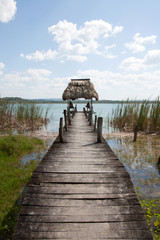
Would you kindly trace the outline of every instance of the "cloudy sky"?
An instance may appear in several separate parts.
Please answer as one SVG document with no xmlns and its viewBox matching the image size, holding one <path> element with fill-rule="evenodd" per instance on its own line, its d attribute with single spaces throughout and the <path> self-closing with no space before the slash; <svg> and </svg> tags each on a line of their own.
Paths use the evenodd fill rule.
<svg viewBox="0 0 160 240">
<path fill-rule="evenodd" d="M 0 0 L 0 96 L 16 96 L 24 98 L 61 98 L 63 92 L 71 78 L 90 78 L 94 84 L 101 99 L 142 99 L 147 98 L 154 99 L 160 95 L 160 0 L 33 0 Z"/>
</svg>

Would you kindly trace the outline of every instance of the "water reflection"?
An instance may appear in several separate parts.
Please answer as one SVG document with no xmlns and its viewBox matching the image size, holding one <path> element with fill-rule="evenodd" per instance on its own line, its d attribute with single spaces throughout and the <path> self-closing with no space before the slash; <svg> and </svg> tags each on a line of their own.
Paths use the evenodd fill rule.
<svg viewBox="0 0 160 240">
<path fill-rule="evenodd" d="M 135 187 L 141 187 L 141 192 L 147 197 L 156 198 L 160 198 L 160 176 L 157 163 L 160 153 L 159 149 L 160 149 L 160 136 L 144 136 L 142 135 L 138 137 L 137 142 L 133 142 L 133 137 L 107 137 L 107 141 L 110 146 L 123 164 L 130 175 Z"/>
</svg>

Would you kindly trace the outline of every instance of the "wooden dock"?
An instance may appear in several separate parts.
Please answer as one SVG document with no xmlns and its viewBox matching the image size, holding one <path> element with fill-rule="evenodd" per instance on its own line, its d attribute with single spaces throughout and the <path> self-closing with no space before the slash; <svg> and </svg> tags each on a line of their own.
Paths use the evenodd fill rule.
<svg viewBox="0 0 160 240">
<path fill-rule="evenodd" d="M 14 236 L 13 240 L 32 239 L 59 239 L 63 240 L 67 239 L 80 240 L 107 239 L 147 239 L 153 239 L 150 232 L 131 180 L 129 175 L 122 164 L 107 144 L 103 138 L 102 143 L 97 143 L 97 134 L 89 124 L 83 112 L 77 112 L 70 125 L 67 132 L 63 132 L 63 143 L 55 142 L 51 147 L 34 172 L 31 178 L 15 230 Z"/>
</svg>

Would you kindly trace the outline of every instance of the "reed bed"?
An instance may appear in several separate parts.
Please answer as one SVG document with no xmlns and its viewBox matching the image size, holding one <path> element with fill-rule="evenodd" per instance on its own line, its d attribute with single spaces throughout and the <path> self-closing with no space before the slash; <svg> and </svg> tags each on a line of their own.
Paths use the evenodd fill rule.
<svg viewBox="0 0 160 240">
<path fill-rule="evenodd" d="M 128 101 L 122 102 L 120 106 L 119 104 L 116 109 L 112 111 L 112 115 L 110 121 L 111 125 L 115 128 L 117 128 L 124 131 L 133 131 L 136 125 L 138 129 L 138 130 L 143 132 L 147 134 L 152 134 L 154 133 L 159 134 L 160 132 L 160 101 L 159 96 L 156 100 L 151 103 L 149 100 L 144 100 L 140 103 Z"/>
<path fill-rule="evenodd" d="M 49 109 L 48 107 L 44 113 L 44 111 L 42 106 L 34 103 L 17 104 L 11 103 L 7 103 L 6 101 L 2 100 L 0 102 L 0 130 L 6 131 L 7 129 L 8 131 L 17 130 L 21 131 L 28 130 L 35 130 L 40 128 L 45 124 L 47 124 L 48 120 L 48 115 Z"/>
</svg>

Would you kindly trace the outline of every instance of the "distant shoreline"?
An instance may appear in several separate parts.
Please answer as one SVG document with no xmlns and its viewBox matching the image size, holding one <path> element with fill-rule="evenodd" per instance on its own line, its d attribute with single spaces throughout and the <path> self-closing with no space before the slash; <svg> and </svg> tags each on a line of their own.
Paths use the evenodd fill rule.
<svg viewBox="0 0 160 240">
<path fill-rule="evenodd" d="M 6 97 L 4 98 L 0 98 L 0 100 L 5 102 L 6 103 L 29 103 L 46 104 L 63 104 L 68 102 L 58 99 L 26 99 L 15 97 Z M 133 103 L 141 103 L 145 101 L 143 100 L 99 100 L 97 101 L 93 100 L 93 104 L 119 104 L 124 103 L 128 104 Z M 72 102 L 76 104 L 84 103 L 84 104 L 89 101 L 91 101 L 90 99 L 86 100 L 75 100 Z M 150 103 L 154 103 L 157 101 L 155 100 L 145 100 L 148 101 Z"/>
</svg>

